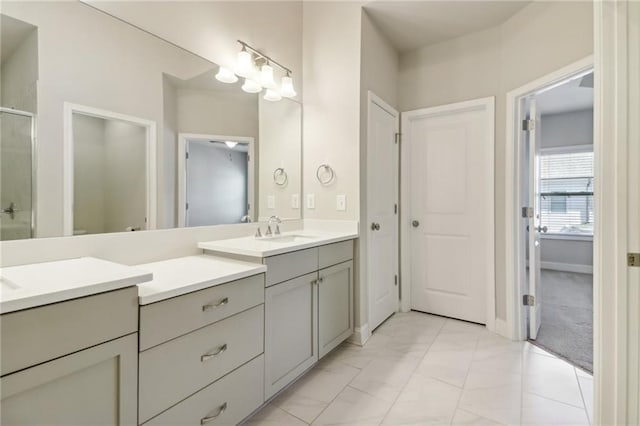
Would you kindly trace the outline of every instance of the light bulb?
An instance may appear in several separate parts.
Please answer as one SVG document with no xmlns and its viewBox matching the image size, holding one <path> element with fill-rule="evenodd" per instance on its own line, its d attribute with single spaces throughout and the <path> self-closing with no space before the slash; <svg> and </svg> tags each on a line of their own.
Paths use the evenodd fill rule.
<svg viewBox="0 0 640 426">
<path fill-rule="evenodd" d="M 243 77 L 248 77 L 252 74 L 254 67 L 252 55 L 251 53 L 243 49 L 242 51 L 238 52 L 237 59 L 236 74 L 237 74 Z"/>
<path fill-rule="evenodd" d="M 259 84 L 263 87 L 269 89 L 276 89 L 277 86 L 274 79 L 274 71 L 272 67 L 267 64 L 262 65 L 260 73 L 257 80 Z"/>
<path fill-rule="evenodd" d="M 231 141 L 225 141 L 224 143 L 231 149 L 233 149 L 238 143 L 239 142 Z"/>
<path fill-rule="evenodd" d="M 255 81 L 251 79 L 245 77 L 245 81 L 242 87 L 242 90 L 248 93 L 259 93 L 262 89 L 261 85 L 259 84 Z"/>
<path fill-rule="evenodd" d="M 282 97 L 276 90 L 268 89 L 267 89 L 265 94 L 264 97 L 265 100 L 275 102 L 275 101 L 279 101 L 283 98 Z"/>
<path fill-rule="evenodd" d="M 225 83 L 234 83 L 238 81 L 238 78 L 230 69 L 220 66 L 218 72 L 215 77 L 218 81 Z"/>
<path fill-rule="evenodd" d="M 291 98 L 296 96 L 297 94 L 293 86 L 293 82 L 292 78 L 288 75 L 283 77 L 282 76 L 280 94 L 284 97 Z"/>
</svg>

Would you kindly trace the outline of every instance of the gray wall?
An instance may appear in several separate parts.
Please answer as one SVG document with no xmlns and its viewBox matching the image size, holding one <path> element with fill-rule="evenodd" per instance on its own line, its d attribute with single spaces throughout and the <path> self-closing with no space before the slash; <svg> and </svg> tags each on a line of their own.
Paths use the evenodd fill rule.
<svg viewBox="0 0 640 426">
<path fill-rule="evenodd" d="M 489 96 L 496 96 L 495 191 L 496 232 L 495 237 L 496 271 L 496 316 L 502 319 L 506 318 L 505 245 L 506 222 L 505 217 L 505 160 L 506 96 L 507 92 L 583 58 L 593 53 L 593 6 L 591 2 L 533 2 L 498 27 L 404 53 L 400 60 L 399 103 L 401 111 L 405 111 Z"/>
<path fill-rule="evenodd" d="M 593 109 L 553 114 L 541 116 L 541 144 L 543 148 L 551 148 L 575 145 L 593 145 Z M 565 265 L 575 265 L 592 267 L 593 263 L 593 241 L 581 239 L 572 240 L 547 238 L 543 236 L 541 244 L 541 258 L 542 262 L 559 264 L 563 265 L 542 265 L 548 267 L 561 268 Z"/>
</svg>

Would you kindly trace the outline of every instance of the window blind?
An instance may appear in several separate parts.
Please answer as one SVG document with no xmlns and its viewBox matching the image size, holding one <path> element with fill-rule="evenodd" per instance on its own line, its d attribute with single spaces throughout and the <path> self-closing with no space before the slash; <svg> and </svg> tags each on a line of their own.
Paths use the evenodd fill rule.
<svg viewBox="0 0 640 426">
<path fill-rule="evenodd" d="M 571 152 L 573 153 L 550 154 L 541 154 L 540 159 L 540 191 L 541 225 L 548 228 L 548 233 L 593 235 L 593 193 L 594 169 L 593 152 Z"/>
</svg>

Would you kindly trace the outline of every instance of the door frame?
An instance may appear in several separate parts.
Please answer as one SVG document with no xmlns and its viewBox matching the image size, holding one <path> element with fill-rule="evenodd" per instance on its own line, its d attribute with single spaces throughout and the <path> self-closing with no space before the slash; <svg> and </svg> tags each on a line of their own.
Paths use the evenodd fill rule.
<svg viewBox="0 0 640 426">
<path fill-rule="evenodd" d="M 178 166 L 177 170 L 178 176 L 178 220 L 177 227 L 181 228 L 186 227 L 186 186 L 187 182 L 186 175 L 187 169 L 186 164 L 187 142 L 192 139 L 213 140 L 228 140 L 247 144 L 249 158 L 247 182 L 248 183 L 247 196 L 249 206 L 248 210 L 248 214 L 255 222 L 256 218 L 253 213 L 256 209 L 257 202 L 254 198 L 255 194 L 255 177 L 254 163 L 255 159 L 254 155 L 255 145 L 254 137 L 203 134 L 183 133 L 178 133 Z"/>
<path fill-rule="evenodd" d="M 145 119 L 134 116 L 68 102 L 64 102 L 63 111 L 63 130 L 64 134 L 63 149 L 63 236 L 73 236 L 73 228 L 74 220 L 73 213 L 74 191 L 74 165 L 73 114 L 76 113 L 96 118 L 126 122 L 145 128 L 146 162 L 146 189 L 147 193 L 146 208 L 146 215 L 147 221 L 145 230 L 151 230 L 156 229 L 157 224 L 157 125 L 155 121 Z"/>
<path fill-rule="evenodd" d="M 526 84 L 507 93 L 506 114 L 505 175 L 505 249 L 506 321 L 497 320 L 496 332 L 513 340 L 526 340 L 527 333 L 526 326 L 526 316 L 527 308 L 522 303 L 523 291 L 525 280 L 525 250 L 524 246 L 525 236 L 524 228 L 520 226 L 521 220 L 519 213 L 520 208 L 529 202 L 521 198 L 521 164 L 523 140 L 524 134 L 516 124 L 523 115 L 522 102 L 525 98 L 543 90 L 547 90 L 562 84 L 568 79 L 593 70 L 595 58 L 591 55 Z"/>
<path fill-rule="evenodd" d="M 405 133 L 411 121 L 418 117 L 433 116 L 449 113 L 480 109 L 485 110 L 492 126 L 488 126 L 487 135 L 492 153 L 495 149 L 495 97 L 486 97 L 466 101 L 409 111 L 401 113 L 401 129 L 402 133 L 401 154 L 401 173 L 400 198 L 401 202 L 400 215 L 401 227 L 400 238 L 401 262 L 400 267 L 401 275 L 401 311 L 408 312 L 411 308 L 411 256 L 401 255 L 404 253 L 411 254 L 411 199 L 410 195 L 411 185 L 411 151 L 410 135 Z M 485 189 L 489 195 L 489 200 L 485 226 L 491 236 L 486 243 L 486 254 L 488 258 L 489 268 L 486 280 L 486 328 L 493 332 L 496 326 L 495 305 L 495 176 L 495 156 L 490 154 L 488 167 L 489 171 L 488 177 L 484 183 Z"/>
<path fill-rule="evenodd" d="M 37 217 L 37 203 L 38 199 L 37 194 L 37 132 L 37 118 L 36 114 L 26 111 L 18 110 L 4 107 L 0 107 L 0 112 L 29 118 L 31 121 L 31 131 L 30 144 L 32 152 L 31 153 L 31 218 L 30 237 L 34 239 L 37 235 L 36 221 Z M 6 206 L 0 206 L 3 208 Z"/>
<path fill-rule="evenodd" d="M 396 119 L 395 133 L 400 134 L 400 112 L 387 103 L 373 92 L 369 90 L 367 101 L 367 148 L 366 155 L 368 156 L 368 148 L 370 139 L 370 130 L 372 105 L 375 104 L 384 110 Z M 398 206 L 398 210 L 396 228 L 396 242 L 397 254 L 396 273 L 400 282 L 400 265 L 401 260 L 400 253 L 400 216 L 401 212 L 400 197 L 400 157 L 401 153 L 400 142 L 396 146 L 396 160 L 394 172 L 397 176 L 398 186 L 396 193 L 396 202 Z M 365 276 L 361 278 L 361 282 L 369 283 L 369 243 L 367 235 L 369 223 L 372 221 L 369 212 L 369 207 L 367 203 L 365 210 L 365 228 L 360 237 L 360 260 L 366 264 L 360 269 L 365 272 Z M 370 286 L 368 284 L 366 297 L 367 315 L 367 326 L 372 325 L 372 317 L 373 293 Z M 396 287 L 396 295 L 397 299 L 396 312 L 400 309 L 400 283 Z M 366 191 L 369 191 L 370 185 L 368 180 L 369 166 L 368 161 L 364 161 L 368 168 L 364 170 L 366 178 Z M 365 336 L 364 340 L 368 339 L 373 331 L 367 327 L 367 329 L 359 332 Z"/>
</svg>

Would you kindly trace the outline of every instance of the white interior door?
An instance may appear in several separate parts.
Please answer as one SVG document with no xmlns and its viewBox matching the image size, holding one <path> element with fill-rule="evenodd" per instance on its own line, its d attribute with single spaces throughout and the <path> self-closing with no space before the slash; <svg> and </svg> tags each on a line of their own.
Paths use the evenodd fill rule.
<svg viewBox="0 0 640 426">
<path fill-rule="evenodd" d="M 417 310 L 485 324 L 493 319 L 487 314 L 493 307 L 494 265 L 494 189 L 493 173 L 494 143 L 494 102 L 493 97 L 403 113 L 403 157 L 408 159 L 410 169 L 407 193 L 411 207 L 408 220 L 410 245 L 411 308 Z"/>
<path fill-rule="evenodd" d="M 369 325 L 372 331 L 398 309 L 398 258 L 399 254 L 398 239 L 399 230 L 397 214 L 398 210 L 399 148 L 396 138 L 399 128 L 399 113 L 369 91 L 367 150 L 367 220 L 366 225 L 368 256 Z"/>
<path fill-rule="evenodd" d="M 533 208 L 533 214 L 529 214 L 528 222 L 529 284 L 529 294 L 533 296 L 534 304 L 530 307 L 529 326 L 529 339 L 536 339 L 541 323 L 541 306 L 539 294 L 541 275 L 540 252 L 540 234 L 541 230 L 540 213 L 540 169 L 539 165 L 540 157 L 540 148 L 541 144 L 540 139 L 541 132 L 540 125 L 541 121 L 539 112 L 536 106 L 536 101 L 533 97 L 530 102 L 528 134 L 529 148 L 528 166 L 529 171 L 528 206 Z"/>
</svg>

